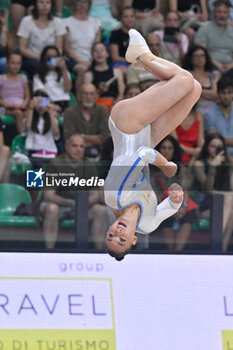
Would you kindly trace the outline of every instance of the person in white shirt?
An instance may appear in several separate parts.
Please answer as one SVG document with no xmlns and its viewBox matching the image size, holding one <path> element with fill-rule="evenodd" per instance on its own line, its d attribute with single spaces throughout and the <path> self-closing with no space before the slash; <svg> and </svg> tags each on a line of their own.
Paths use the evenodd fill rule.
<svg viewBox="0 0 233 350">
<path fill-rule="evenodd" d="M 56 45 L 60 53 L 62 53 L 63 45 L 63 37 L 65 34 L 65 27 L 62 20 L 59 18 L 52 16 L 52 0 L 37 0 L 35 5 L 32 11 L 32 15 L 26 16 L 21 21 L 17 34 L 19 38 L 19 48 L 20 52 L 24 58 L 22 68 L 28 72 L 32 76 L 35 74 L 38 63 L 39 58 L 44 47 L 48 45 Z"/>
<path fill-rule="evenodd" d="M 33 91 L 41 90 L 45 91 L 48 95 L 51 101 L 60 107 L 59 113 L 64 111 L 69 105 L 70 98 L 69 91 L 71 90 L 72 86 L 70 74 L 67 69 L 66 64 L 64 58 L 60 56 L 59 52 L 56 46 L 46 46 L 43 50 L 41 56 L 38 67 L 38 73 L 33 78 Z"/>
<path fill-rule="evenodd" d="M 166 14 L 165 21 L 165 29 L 160 30 L 153 32 L 160 37 L 161 41 L 161 49 L 163 58 L 179 65 L 181 65 L 185 55 L 187 53 L 189 45 L 189 40 L 186 34 L 180 32 L 180 19 L 178 11 L 170 11 Z M 167 34 L 167 30 L 174 30 L 174 32 L 168 33 Z"/>
<path fill-rule="evenodd" d="M 29 104 L 28 109 L 26 113 L 26 120 L 25 124 L 27 133 L 25 143 L 25 148 L 28 153 L 30 159 L 33 164 L 39 167 L 42 166 L 46 159 L 56 158 L 57 153 L 57 149 L 56 145 L 55 140 L 59 139 L 60 135 L 58 123 L 54 111 L 50 109 L 50 103 L 48 95 L 42 91 L 36 91 L 34 95 Z"/>
<path fill-rule="evenodd" d="M 201 92 L 200 84 L 193 79 L 192 75 L 175 64 L 153 55 L 150 51 L 143 37 L 133 28 L 129 32 L 130 40 L 126 55 L 127 61 L 148 70 L 162 81 L 152 86 L 142 93 L 132 98 L 118 102 L 113 108 L 109 120 L 109 126 L 113 137 L 114 149 L 113 161 L 108 175 L 105 181 L 105 202 L 111 209 L 116 219 L 107 232 L 105 242 L 110 255 L 121 261 L 131 248 L 137 241 L 135 231 L 143 234 L 147 234 L 155 230 L 162 221 L 177 212 L 182 203 L 183 197 L 183 189 L 177 184 L 170 185 L 169 196 L 157 206 L 156 196 L 150 184 L 148 164 L 153 164 L 161 168 L 166 176 L 173 176 L 177 170 L 177 165 L 169 161 L 153 148 L 183 121 L 200 96 Z"/>
<path fill-rule="evenodd" d="M 65 52 L 70 59 L 67 64 L 70 71 L 77 73 L 86 71 L 90 67 L 92 59 L 91 49 L 94 42 L 99 42 L 101 39 L 101 22 L 99 19 L 90 17 L 89 12 L 91 5 L 91 0 L 77 0 L 74 15 L 70 17 L 63 19 L 63 22 L 66 28 L 67 32 L 65 38 Z"/>
</svg>

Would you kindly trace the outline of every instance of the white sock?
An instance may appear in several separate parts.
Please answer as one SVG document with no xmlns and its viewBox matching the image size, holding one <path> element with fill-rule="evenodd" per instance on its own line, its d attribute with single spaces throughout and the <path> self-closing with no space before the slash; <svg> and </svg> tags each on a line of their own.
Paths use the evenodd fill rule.
<svg viewBox="0 0 233 350">
<path fill-rule="evenodd" d="M 125 56 L 127 61 L 131 63 L 136 64 L 136 61 L 139 56 L 146 53 L 150 53 L 150 50 L 145 40 L 141 35 L 141 34 L 134 29 L 130 29 L 129 32 L 130 39 L 129 41 L 129 45 Z"/>
<path fill-rule="evenodd" d="M 129 46 L 134 45 L 144 45 L 148 50 L 149 53 L 150 51 L 150 50 L 145 40 L 141 34 L 136 30 L 134 29 L 130 29 L 128 33 L 130 37 Z"/>
</svg>

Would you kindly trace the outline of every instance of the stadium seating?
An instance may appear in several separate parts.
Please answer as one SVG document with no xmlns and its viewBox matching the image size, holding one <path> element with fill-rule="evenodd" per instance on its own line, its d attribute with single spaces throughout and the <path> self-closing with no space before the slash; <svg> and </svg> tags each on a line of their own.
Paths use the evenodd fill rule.
<svg viewBox="0 0 233 350">
<path fill-rule="evenodd" d="M 19 204 L 24 203 L 28 204 L 32 202 L 31 197 L 28 191 L 22 186 L 15 184 L 0 184 L 0 226 L 37 226 L 36 222 L 35 217 L 29 216 L 14 216 L 14 213 Z"/>
</svg>

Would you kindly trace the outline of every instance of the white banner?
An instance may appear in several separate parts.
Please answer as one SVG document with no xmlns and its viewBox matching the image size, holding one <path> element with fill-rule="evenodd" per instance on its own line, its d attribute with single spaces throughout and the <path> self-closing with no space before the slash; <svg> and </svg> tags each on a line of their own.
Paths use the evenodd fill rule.
<svg viewBox="0 0 233 350">
<path fill-rule="evenodd" d="M 122 262 L 117 262 L 106 254 L 53 254 L 31 253 L 0 253 L 0 350 L 136 350 L 233 350 L 233 256 L 150 255 L 128 255 Z"/>
</svg>

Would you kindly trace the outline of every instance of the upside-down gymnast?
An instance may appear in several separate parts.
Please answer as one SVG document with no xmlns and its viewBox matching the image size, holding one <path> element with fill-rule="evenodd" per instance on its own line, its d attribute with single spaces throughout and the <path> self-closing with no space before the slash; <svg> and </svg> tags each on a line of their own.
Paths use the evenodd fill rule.
<svg viewBox="0 0 233 350">
<path fill-rule="evenodd" d="M 168 161 L 158 152 L 154 148 L 160 141 L 170 133 L 183 121 L 199 98 L 201 93 L 200 84 L 194 79 L 190 73 L 175 64 L 153 55 L 150 51 L 143 37 L 136 30 L 132 29 L 129 32 L 130 40 L 126 55 L 127 61 L 150 72 L 161 81 L 135 97 L 121 101 L 114 106 L 109 117 L 109 127 L 112 135 L 114 147 L 113 161 L 108 175 L 105 181 L 105 201 L 112 211 L 116 219 L 107 231 L 105 243 L 109 253 L 120 262 L 138 240 L 135 232 L 147 234 L 155 230 L 163 220 L 176 213 L 183 202 L 183 189 L 177 184 L 172 184 L 169 189 L 169 196 L 158 205 L 156 196 L 150 183 L 148 164 L 152 164 L 162 169 L 165 175 L 169 177 L 173 176 L 177 170 L 177 165 Z"/>
</svg>

